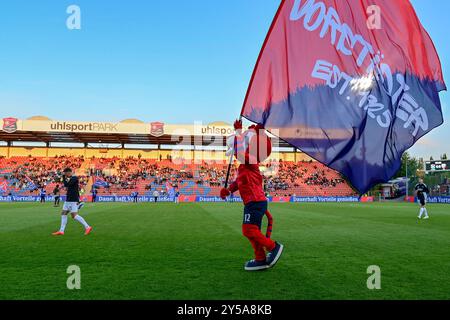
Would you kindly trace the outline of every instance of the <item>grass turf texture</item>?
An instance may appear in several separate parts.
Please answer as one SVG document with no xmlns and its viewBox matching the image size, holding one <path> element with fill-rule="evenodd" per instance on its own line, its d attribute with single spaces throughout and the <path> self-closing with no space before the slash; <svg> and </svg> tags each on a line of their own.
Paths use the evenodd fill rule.
<svg viewBox="0 0 450 320">
<path fill-rule="evenodd" d="M 238 204 L 87 204 L 81 213 L 94 228 L 93 233 L 85 238 L 81 225 L 70 218 L 65 237 L 53 237 L 49 234 L 60 226 L 59 209 L 52 208 L 50 204 L 24 203 L 8 204 L 0 203 L 0 299 L 420 299 L 450 299 L 450 273 L 450 207 L 446 205 L 428 205 L 432 219 L 425 221 L 417 221 L 418 206 L 411 204 L 271 204 L 270 208 L 275 220 L 273 237 L 285 244 L 285 251 L 276 268 L 263 272 L 250 273 L 243 270 L 243 263 L 252 257 L 251 245 L 241 234 L 242 205 Z M 67 267 L 74 264 L 81 268 L 81 290 L 66 289 Z M 381 269 L 381 290 L 368 290 L 366 284 L 368 276 L 366 272 L 369 265 L 378 265 Z"/>
</svg>

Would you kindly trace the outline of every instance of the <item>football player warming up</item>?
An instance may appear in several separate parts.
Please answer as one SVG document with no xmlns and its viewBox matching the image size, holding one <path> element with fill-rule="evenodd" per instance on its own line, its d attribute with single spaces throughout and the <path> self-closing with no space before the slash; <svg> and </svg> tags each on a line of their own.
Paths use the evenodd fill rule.
<svg viewBox="0 0 450 320">
<path fill-rule="evenodd" d="M 423 214 L 424 215 L 424 219 L 429 219 L 429 217 L 426 206 L 427 195 L 429 192 L 429 190 L 427 186 L 424 182 L 422 178 L 420 178 L 418 184 L 416 184 L 415 189 L 415 193 L 418 199 L 420 205 L 420 209 L 418 219 L 421 219 Z"/>
<path fill-rule="evenodd" d="M 263 178 L 259 169 L 259 164 L 268 158 L 272 149 L 270 138 L 266 134 L 264 129 L 258 125 L 253 125 L 246 131 L 242 133 L 242 122 L 238 119 L 234 125 L 236 134 L 229 137 L 227 140 L 228 149 L 227 154 L 229 156 L 234 155 L 240 163 L 237 174 L 236 180 L 230 184 L 229 188 L 222 188 L 220 195 L 223 200 L 232 193 L 238 191 L 244 203 L 244 213 L 242 229 L 243 235 L 247 237 L 254 249 L 255 259 L 248 261 L 243 268 L 248 271 L 253 271 L 264 270 L 273 267 L 279 259 L 283 251 L 283 245 L 270 239 L 270 236 L 265 236 L 261 231 L 262 220 L 265 215 L 270 215 L 267 210 L 268 206 L 268 202 L 263 189 Z"/>
<path fill-rule="evenodd" d="M 89 235 L 92 231 L 92 227 L 87 224 L 87 223 L 78 213 L 80 197 L 79 190 L 79 182 L 78 177 L 75 176 L 70 168 L 66 168 L 64 171 L 63 182 L 64 182 L 64 186 L 67 190 L 66 199 L 64 203 L 63 208 L 61 215 L 61 226 L 59 231 L 53 233 L 52 235 L 56 236 L 60 236 L 64 235 L 65 228 L 67 224 L 68 214 L 70 213 L 73 219 L 81 223 L 85 229 L 85 235 Z"/>
</svg>

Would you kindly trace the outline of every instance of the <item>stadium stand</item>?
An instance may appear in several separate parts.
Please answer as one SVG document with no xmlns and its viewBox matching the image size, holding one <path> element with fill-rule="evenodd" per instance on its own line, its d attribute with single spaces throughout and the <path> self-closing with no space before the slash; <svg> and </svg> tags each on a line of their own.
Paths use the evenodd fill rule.
<svg viewBox="0 0 450 320">
<path fill-rule="evenodd" d="M 67 166 L 75 169 L 82 182 L 82 192 L 89 194 L 93 188 L 97 189 L 99 195 L 129 195 L 133 192 L 137 192 L 141 195 L 151 195 L 155 189 L 163 195 L 173 188 L 184 195 L 218 196 L 226 176 L 227 166 L 226 162 L 208 162 L 204 161 L 195 164 L 169 159 L 142 159 L 138 157 L 128 157 L 123 159 L 118 157 L 106 158 L 75 156 L 36 157 L 28 156 L 0 158 L 0 185 L 6 185 L 7 190 L 0 190 L 0 193 L 18 195 L 37 195 L 43 186 L 49 195 L 57 183 L 61 181 L 62 170 Z M 272 196 L 346 196 L 355 195 L 354 191 L 338 173 L 314 161 L 270 161 L 261 167 L 264 177 L 265 191 Z M 234 173 L 234 168 L 231 177 Z"/>
</svg>

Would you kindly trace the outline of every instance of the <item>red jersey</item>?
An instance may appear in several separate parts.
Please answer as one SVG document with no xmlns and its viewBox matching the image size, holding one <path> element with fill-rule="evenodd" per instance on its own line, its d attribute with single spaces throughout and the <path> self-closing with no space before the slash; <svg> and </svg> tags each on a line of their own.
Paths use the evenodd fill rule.
<svg viewBox="0 0 450 320">
<path fill-rule="evenodd" d="M 241 198 L 242 198 L 245 205 L 251 202 L 267 201 L 266 197 L 263 190 L 263 178 L 261 174 L 259 169 L 259 165 L 255 164 L 241 164 L 238 169 L 238 175 L 236 180 L 230 185 L 229 190 L 232 193 L 239 190 Z"/>
</svg>

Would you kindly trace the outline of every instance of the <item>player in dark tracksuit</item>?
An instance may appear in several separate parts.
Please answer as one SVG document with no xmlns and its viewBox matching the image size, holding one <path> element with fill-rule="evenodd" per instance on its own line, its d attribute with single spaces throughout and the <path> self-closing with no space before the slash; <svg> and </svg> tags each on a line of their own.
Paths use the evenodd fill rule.
<svg viewBox="0 0 450 320">
<path fill-rule="evenodd" d="M 82 224 L 85 229 L 85 235 L 91 234 L 92 227 L 88 225 L 84 218 L 79 215 L 78 214 L 80 200 L 79 187 L 79 181 L 78 177 L 74 176 L 71 169 L 68 168 L 64 170 L 64 179 L 63 177 L 64 186 L 67 190 L 66 197 L 61 214 L 61 226 L 59 231 L 53 233 L 54 236 L 60 236 L 64 235 L 65 229 L 67 222 L 67 215 L 70 213 L 73 219 L 77 221 Z"/>
<path fill-rule="evenodd" d="M 243 235 L 247 237 L 253 247 L 255 255 L 255 259 L 247 262 L 244 267 L 247 271 L 263 270 L 274 266 L 280 257 L 283 250 L 283 245 L 270 239 L 261 232 L 262 219 L 266 214 L 268 206 L 267 200 L 263 188 L 263 178 L 259 169 L 259 162 L 262 161 L 259 156 L 255 157 L 256 161 L 251 161 L 250 150 L 254 150 L 250 145 L 260 141 L 257 132 L 262 128 L 256 127 L 251 127 L 251 129 L 245 132 L 240 139 L 244 144 L 245 158 L 238 168 L 238 172 L 237 179 L 227 188 L 222 189 L 220 195 L 223 200 L 232 193 L 238 191 L 244 203 L 244 213 L 242 229 Z M 240 135 L 240 129 L 242 129 L 242 123 L 236 120 L 235 128 L 238 135 Z M 238 148 L 235 141 L 233 148 Z"/>
<path fill-rule="evenodd" d="M 94 186 L 92 189 L 92 201 L 93 203 L 96 202 L 97 198 L 97 190 Z"/>
<path fill-rule="evenodd" d="M 53 191 L 54 199 L 54 207 L 58 207 L 60 202 L 60 190 L 59 185 L 56 185 Z"/>
<path fill-rule="evenodd" d="M 429 192 L 429 190 L 426 184 L 424 184 L 423 179 L 419 179 L 419 183 L 415 185 L 415 193 L 418 200 L 420 204 L 420 210 L 418 218 L 421 219 L 423 214 L 424 216 L 425 214 L 424 219 L 429 219 L 429 217 L 426 206 L 427 195 Z"/>
</svg>

